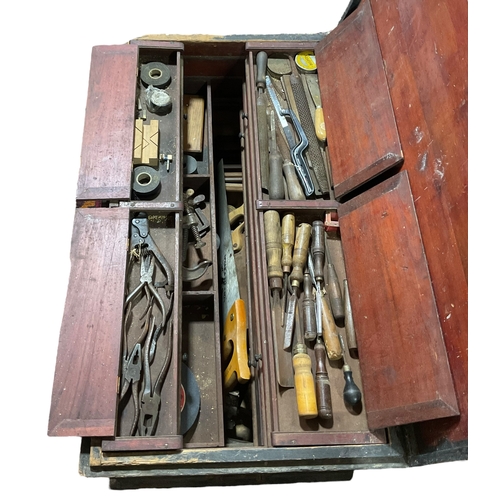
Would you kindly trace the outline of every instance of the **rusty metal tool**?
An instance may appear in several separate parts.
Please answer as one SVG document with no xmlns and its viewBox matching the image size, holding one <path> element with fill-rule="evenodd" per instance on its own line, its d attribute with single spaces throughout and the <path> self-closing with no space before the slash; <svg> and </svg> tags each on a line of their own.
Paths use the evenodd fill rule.
<svg viewBox="0 0 500 500">
<path fill-rule="evenodd" d="M 358 358 L 358 350 L 355 330 L 354 325 L 351 305 L 349 293 L 348 283 L 347 279 L 344 279 L 344 294 L 345 316 L 345 327 L 348 350 L 352 358 Z"/>
<path fill-rule="evenodd" d="M 223 345 L 223 358 L 225 366 L 223 377 L 225 390 L 230 391 L 239 383 L 247 383 L 250 379 L 250 371 L 248 361 L 247 336 L 247 324 L 245 304 L 240 295 L 229 221 L 227 199 L 225 187 L 223 161 L 221 160 L 216 168 L 217 224 L 220 242 L 219 249 L 219 262 L 222 287 L 221 308 L 221 317 L 224 322 Z"/>
<path fill-rule="evenodd" d="M 167 345 L 164 360 L 157 378 L 154 384 L 151 375 L 151 362 L 149 356 L 145 355 L 143 363 L 144 377 L 144 387 L 141 396 L 141 403 L 139 421 L 139 431 L 141 436 L 151 436 L 155 434 L 158 423 L 160 406 L 161 406 L 161 391 L 169 368 L 172 355 L 172 322 L 170 319 L 167 326 Z M 144 348 L 146 353 L 150 351 L 153 338 L 154 318 L 146 339 Z"/>
<path fill-rule="evenodd" d="M 290 56 L 292 68 L 292 73 L 290 76 L 290 82 L 299 114 L 299 118 L 303 128 L 309 144 L 308 151 L 309 157 L 311 161 L 312 168 L 317 178 L 320 190 L 324 193 L 329 193 L 329 183 L 324 160 L 315 133 L 314 125 L 303 85 L 292 57 Z"/>
<path fill-rule="evenodd" d="M 273 210 L 269 210 L 264 213 L 264 225 L 267 263 L 267 274 L 269 286 L 271 293 L 271 319 L 273 340 L 276 351 L 275 360 L 279 385 L 283 387 L 293 387 L 293 373 L 290 361 L 290 353 L 280 348 L 283 343 L 283 335 L 282 328 L 277 318 L 281 317 L 279 295 L 283 288 L 283 282 L 282 255 L 283 251 L 282 240 L 282 233 L 280 223 L 280 216 L 278 212 Z"/>
<path fill-rule="evenodd" d="M 270 122 L 270 132 L 271 134 L 269 160 L 269 188 L 268 190 L 270 199 L 285 199 L 285 190 L 282 164 L 283 166 L 283 160 L 277 149 L 276 134 L 274 110 L 271 110 L 269 114 Z"/>
<path fill-rule="evenodd" d="M 256 106 L 257 106 L 257 120 L 259 147 L 259 151 L 261 178 L 262 188 L 266 190 L 269 188 L 269 141 L 267 119 L 267 100 L 265 92 L 266 88 L 266 78 L 267 52 L 261 51 L 256 54 L 256 85 L 258 94 Z"/>
<path fill-rule="evenodd" d="M 282 259 L 281 263 L 284 276 L 284 282 L 282 298 L 283 298 L 282 305 L 282 320 L 281 324 L 283 327 L 285 320 L 285 312 L 287 309 L 288 285 L 288 279 L 292 266 L 293 248 L 295 237 L 295 217 L 293 213 L 288 213 L 283 216 L 282 223 L 281 232 L 283 249 L 282 254 Z"/>
<path fill-rule="evenodd" d="M 284 349 L 287 349 L 291 344 L 295 318 L 295 312 L 298 299 L 298 292 L 304 276 L 303 271 L 307 259 L 311 230 L 311 225 L 307 223 L 301 223 L 297 229 L 292 260 L 292 270 L 290 274 L 290 284 L 292 289 L 292 293 L 288 305 L 285 326 Z"/>
</svg>

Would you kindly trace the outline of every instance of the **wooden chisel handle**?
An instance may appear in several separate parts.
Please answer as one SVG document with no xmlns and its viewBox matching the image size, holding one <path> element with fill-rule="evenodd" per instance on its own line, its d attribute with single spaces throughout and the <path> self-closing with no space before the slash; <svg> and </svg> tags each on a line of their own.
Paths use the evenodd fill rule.
<svg viewBox="0 0 500 500">
<path fill-rule="evenodd" d="M 323 336 L 325 343 L 328 359 L 333 360 L 341 359 L 343 354 L 338 333 L 337 332 L 334 318 L 327 299 L 323 294 L 321 298 L 322 302 L 322 322 Z"/>
<path fill-rule="evenodd" d="M 316 363 L 315 371 L 316 373 L 315 381 L 316 385 L 316 392 L 318 411 L 318 416 L 324 419 L 328 419 L 332 418 L 333 414 L 330 384 L 326 367 L 326 349 L 322 338 L 318 335 L 317 341 L 314 348 Z"/>
<path fill-rule="evenodd" d="M 291 287 L 297 287 L 303 282 L 303 271 L 308 255 L 308 251 L 311 233 L 311 225 L 307 223 L 301 223 L 297 229 L 294 247 L 292 262 L 293 267 L 290 276 Z"/>
<path fill-rule="evenodd" d="M 285 160 L 283 164 L 283 172 L 284 172 L 288 190 L 288 195 L 291 200 L 305 200 L 306 198 L 302 188 L 299 182 L 296 174 L 295 167 L 289 160 Z"/>
<path fill-rule="evenodd" d="M 313 298 L 312 283 L 311 277 L 308 271 L 304 271 L 304 276 L 303 287 L 304 293 L 302 301 L 302 307 L 304 322 L 304 338 L 307 340 L 312 340 L 316 339 L 317 333 L 316 310 L 315 303 Z"/>
<path fill-rule="evenodd" d="M 290 272 L 292 264 L 293 247 L 295 238 L 295 217 L 293 213 L 288 213 L 284 215 L 282 222 L 282 246 L 283 244 L 282 262 L 283 272 Z"/>
<path fill-rule="evenodd" d="M 278 212 L 274 210 L 269 210 L 264 213 L 264 220 L 265 238 L 267 262 L 267 271 L 269 282 L 271 289 L 281 289 L 282 287 L 283 272 L 281 263 L 282 257 L 282 248 L 280 220 L 280 216 Z"/>
</svg>

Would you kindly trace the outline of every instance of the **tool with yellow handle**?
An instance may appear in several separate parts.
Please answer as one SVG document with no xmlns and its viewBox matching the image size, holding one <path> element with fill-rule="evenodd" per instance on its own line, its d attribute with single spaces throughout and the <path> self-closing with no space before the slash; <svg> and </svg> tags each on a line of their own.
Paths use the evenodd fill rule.
<svg viewBox="0 0 500 500">
<path fill-rule="evenodd" d="M 326 129 L 323 110 L 321 100 L 319 86 L 316 74 L 309 74 L 305 76 L 311 96 L 315 106 L 314 125 L 316 136 L 320 141 L 326 141 Z"/>
<path fill-rule="evenodd" d="M 295 306 L 295 326 L 297 341 L 293 349 L 293 354 L 292 361 L 294 372 L 294 378 L 297 406 L 299 417 L 306 419 L 316 418 L 318 415 L 318 411 L 314 378 L 312 372 L 312 363 L 305 344 L 303 334 L 302 325 L 298 308 Z"/>
<path fill-rule="evenodd" d="M 247 325 L 245 305 L 240 297 L 237 272 L 236 268 L 228 213 L 228 209 L 224 178 L 224 171 L 223 162 L 219 161 L 216 174 L 217 188 L 217 228 L 220 241 L 219 250 L 219 264 L 221 279 L 221 312 L 224 325 L 222 348 L 224 366 L 224 386 L 227 391 L 233 390 L 237 383 L 243 384 L 249 381 L 251 376 L 248 361 L 247 336 Z"/>
<path fill-rule="evenodd" d="M 288 285 L 288 277 L 291 270 L 292 262 L 293 248 L 295 236 L 295 217 L 293 213 L 288 213 L 283 216 L 282 223 L 282 246 L 283 246 L 281 263 L 284 276 L 282 313 L 282 326 L 284 325 L 285 317 L 285 312 L 287 309 Z"/>
<path fill-rule="evenodd" d="M 292 289 L 292 295 L 288 305 L 287 316 L 285 324 L 285 328 L 284 349 L 287 349 L 291 344 L 295 317 L 295 313 L 298 297 L 298 292 L 304 276 L 303 272 L 304 266 L 307 260 L 311 231 L 311 225 L 307 223 L 301 223 L 297 229 L 292 260 L 292 270 L 290 276 L 290 282 Z"/>
</svg>

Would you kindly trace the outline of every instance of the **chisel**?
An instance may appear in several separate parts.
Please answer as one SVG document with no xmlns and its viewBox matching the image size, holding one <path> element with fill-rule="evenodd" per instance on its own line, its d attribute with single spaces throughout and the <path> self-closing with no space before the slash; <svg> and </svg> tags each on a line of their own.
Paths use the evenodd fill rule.
<svg viewBox="0 0 500 500">
<path fill-rule="evenodd" d="M 307 260 L 309 243 L 311 232 L 311 225 L 307 223 L 303 223 L 298 226 L 295 240 L 292 261 L 292 270 L 289 277 L 292 290 L 292 294 L 288 306 L 285 327 L 284 349 L 287 349 L 291 344 L 293 330 L 295 318 L 295 313 L 298 297 L 298 291 L 303 280 L 304 275 L 303 270 Z"/>
<path fill-rule="evenodd" d="M 344 308 L 340 286 L 336 271 L 332 261 L 325 232 L 324 234 L 325 242 L 327 265 L 327 270 L 326 289 L 328 294 L 333 315 L 336 321 L 340 322 L 341 324 L 345 317 Z"/>
<path fill-rule="evenodd" d="M 283 248 L 282 253 L 282 259 L 281 263 L 284 276 L 282 316 L 282 320 L 281 325 L 284 326 L 285 318 L 285 312 L 287 309 L 288 285 L 288 277 L 291 270 L 292 262 L 293 248 L 295 236 L 295 217 L 293 213 L 288 213 L 283 216 L 281 232 L 282 230 L 282 244 Z"/>
</svg>

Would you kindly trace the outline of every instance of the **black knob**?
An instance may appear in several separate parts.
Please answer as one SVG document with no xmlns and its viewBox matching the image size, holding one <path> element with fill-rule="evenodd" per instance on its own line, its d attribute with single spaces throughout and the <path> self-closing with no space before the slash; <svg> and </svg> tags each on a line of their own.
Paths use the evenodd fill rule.
<svg viewBox="0 0 500 500">
<path fill-rule="evenodd" d="M 343 368 L 345 383 L 343 394 L 344 400 L 346 404 L 352 407 L 358 405 L 361 401 L 361 391 L 355 383 L 353 379 L 352 372 L 348 364 L 344 364 Z"/>
</svg>

